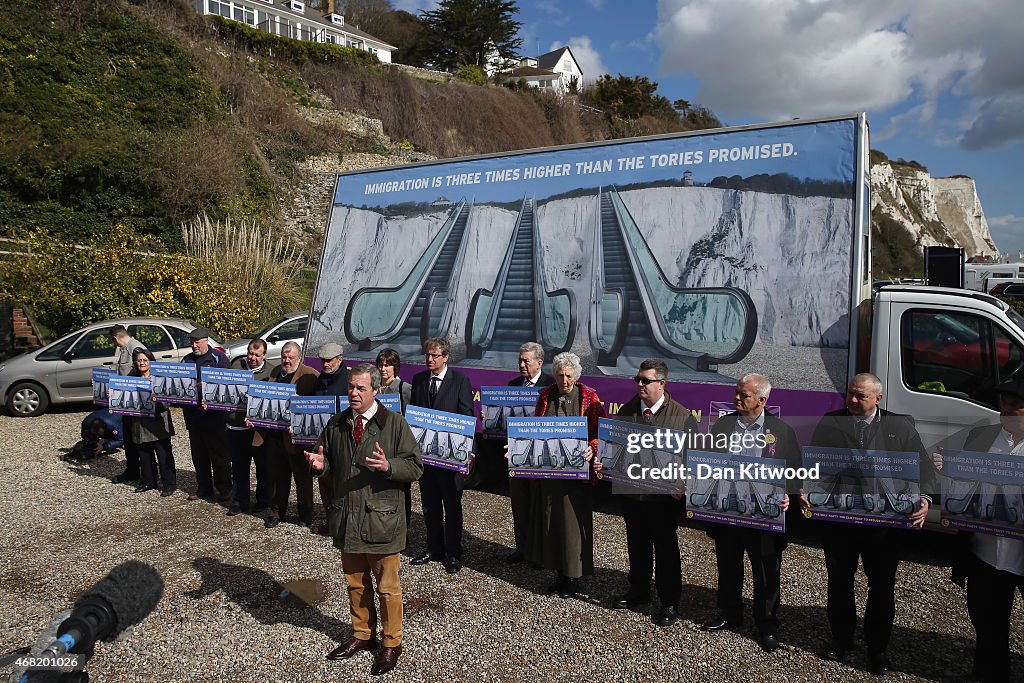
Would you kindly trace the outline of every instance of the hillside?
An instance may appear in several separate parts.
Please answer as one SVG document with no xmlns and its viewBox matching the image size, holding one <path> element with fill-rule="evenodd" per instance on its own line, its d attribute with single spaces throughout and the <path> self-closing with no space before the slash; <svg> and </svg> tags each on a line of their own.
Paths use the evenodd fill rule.
<svg viewBox="0 0 1024 683">
<path fill-rule="evenodd" d="M 0 202 L 0 237 L 39 227 L 62 240 L 89 242 L 119 224 L 174 251 L 180 246 L 179 224 L 201 214 L 283 227 L 301 237 L 311 258 L 316 257 L 335 173 L 377 165 L 680 130 L 651 117 L 637 121 L 618 120 L 539 93 L 465 83 L 415 69 L 379 65 L 365 53 L 341 47 L 285 41 L 239 28 L 239 24 L 198 17 L 185 0 L 8 0 L 0 6 Z M 980 205 L 970 179 L 932 179 L 913 165 L 891 164 L 880 154 L 873 169 L 876 261 L 880 275 L 908 274 L 919 269 L 921 244 L 962 243 L 973 253 L 993 250 Z"/>
</svg>

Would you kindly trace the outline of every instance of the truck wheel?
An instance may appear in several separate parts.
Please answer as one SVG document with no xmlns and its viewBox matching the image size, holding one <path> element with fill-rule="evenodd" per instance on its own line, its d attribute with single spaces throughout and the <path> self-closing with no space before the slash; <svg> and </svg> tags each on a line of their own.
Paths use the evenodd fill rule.
<svg viewBox="0 0 1024 683">
<path fill-rule="evenodd" d="M 7 397 L 6 406 L 11 415 L 18 417 L 35 417 L 45 412 L 50 402 L 47 392 L 40 386 L 32 382 L 20 382 L 11 387 Z"/>
</svg>

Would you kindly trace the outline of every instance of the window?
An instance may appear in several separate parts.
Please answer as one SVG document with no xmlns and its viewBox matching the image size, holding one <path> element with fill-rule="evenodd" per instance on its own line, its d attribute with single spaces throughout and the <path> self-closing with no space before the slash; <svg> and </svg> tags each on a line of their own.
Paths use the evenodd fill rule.
<svg viewBox="0 0 1024 683">
<path fill-rule="evenodd" d="M 127 327 L 129 335 L 133 337 L 143 344 L 151 351 L 155 352 L 172 350 L 174 347 L 168 334 L 162 327 L 155 325 L 131 325 Z"/>
<path fill-rule="evenodd" d="M 183 329 L 176 327 L 172 325 L 168 325 L 167 328 L 177 348 L 189 348 L 191 345 L 188 332 Z"/>
<path fill-rule="evenodd" d="M 289 340 L 300 339 L 305 336 L 309 318 L 305 316 L 286 323 L 275 330 L 271 336 L 276 336 L 280 341 Z"/>
<path fill-rule="evenodd" d="M 969 313 L 956 313 L 932 310 L 913 310 L 904 314 L 901 324 L 901 346 L 903 381 L 909 389 L 926 393 L 940 393 L 959 397 L 998 410 L 997 385 L 1020 375 L 1024 368 L 1024 353 L 1018 343 L 991 321 Z"/>
<path fill-rule="evenodd" d="M 77 333 L 59 341 L 50 348 L 40 353 L 35 359 L 39 361 L 47 361 L 60 360 L 67 351 L 78 336 Z"/>
<path fill-rule="evenodd" d="M 297 0 L 292 0 L 289 4 L 290 9 L 297 12 L 304 12 L 304 3 L 296 1 Z"/>
<path fill-rule="evenodd" d="M 116 348 L 110 336 L 112 327 L 108 326 L 88 331 L 76 344 L 72 351 L 74 358 L 79 359 L 104 358 L 113 357 Z"/>
</svg>

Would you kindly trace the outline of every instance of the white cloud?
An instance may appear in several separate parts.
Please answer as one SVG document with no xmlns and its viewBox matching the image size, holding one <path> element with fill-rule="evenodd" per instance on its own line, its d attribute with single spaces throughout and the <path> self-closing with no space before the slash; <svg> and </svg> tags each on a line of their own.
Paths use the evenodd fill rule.
<svg viewBox="0 0 1024 683">
<path fill-rule="evenodd" d="M 1024 217 L 1011 214 L 1001 216 L 987 217 L 991 235 L 1002 253 L 1013 253 L 1024 252 Z"/>
<path fill-rule="evenodd" d="M 981 106 L 977 117 L 966 130 L 961 141 L 961 147 L 970 150 L 976 150 L 1004 146 L 1024 138 L 1024 94 L 991 97 Z"/>
<path fill-rule="evenodd" d="M 936 102 L 949 94 L 986 98 L 1024 91 L 1024 41 L 1020 40 L 1020 27 L 1024 25 L 1024 4 L 1018 0 L 991 0 L 968 5 L 950 0 L 907 0 L 898 4 L 883 0 L 817 0 L 658 0 L 658 24 L 651 36 L 662 51 L 660 69 L 666 75 L 689 74 L 699 78 L 697 100 L 724 116 L 751 116 L 773 119 L 884 110 L 905 103 L 925 106 L 913 108 L 884 133 L 894 135 L 905 124 L 936 124 Z M 967 140 L 982 140 L 973 144 L 999 144 L 993 141 L 1024 135 L 1016 126 L 1005 123 L 1006 108 L 994 102 L 987 108 L 975 106 L 982 118 L 956 126 L 958 131 L 977 129 Z M 938 117 L 951 116 L 939 108 Z"/>
<path fill-rule="evenodd" d="M 583 81 L 588 82 L 596 81 L 602 74 L 608 73 L 608 69 L 604 64 L 600 54 L 592 45 L 590 37 L 583 35 L 569 38 L 567 43 L 556 42 L 551 44 L 549 51 L 568 45 L 571 50 L 583 73 Z"/>
</svg>

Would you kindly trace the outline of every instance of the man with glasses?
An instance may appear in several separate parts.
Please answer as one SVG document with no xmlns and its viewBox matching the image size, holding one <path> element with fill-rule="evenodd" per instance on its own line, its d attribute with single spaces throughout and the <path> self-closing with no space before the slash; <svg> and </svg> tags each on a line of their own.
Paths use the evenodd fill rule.
<svg viewBox="0 0 1024 683">
<path fill-rule="evenodd" d="M 464 478 L 453 471 L 427 465 L 420 480 L 421 501 L 427 536 L 427 548 L 410 562 L 414 565 L 424 565 L 433 560 L 443 561 L 447 573 L 454 574 L 461 569 L 463 521 L 462 498 L 462 482 Z M 426 370 L 415 375 L 412 381 L 411 405 L 470 416 L 474 415 L 472 390 L 467 376 L 447 366 L 451 346 L 446 338 L 431 338 L 424 343 Z"/>
<path fill-rule="evenodd" d="M 680 503 L 678 498 L 664 494 L 626 493 L 620 497 L 626 530 L 629 565 L 629 590 L 613 602 L 613 609 L 631 609 L 651 602 L 650 583 L 653 572 L 661 608 L 656 618 L 657 626 L 667 627 L 677 622 L 682 589 L 681 558 L 677 534 Z M 642 362 L 634 379 L 638 393 L 618 411 L 618 419 L 678 431 L 695 432 L 698 426 L 690 410 L 671 398 L 667 390 L 668 366 L 661 360 L 652 358 Z"/>
<path fill-rule="evenodd" d="M 739 629 L 743 618 L 743 553 L 749 558 L 753 585 L 753 614 L 762 650 L 770 653 L 778 648 L 777 632 L 779 624 L 777 613 L 781 600 L 781 557 L 788 540 L 784 534 L 710 523 L 708 533 L 715 541 L 716 561 L 718 576 L 718 605 L 721 611 L 718 617 L 702 625 L 702 630 L 712 632 Z M 729 443 L 744 444 L 730 451 L 737 455 L 783 459 L 788 467 L 801 467 L 802 455 L 794 430 L 780 419 L 766 412 L 766 404 L 772 388 L 767 378 L 759 374 L 751 373 L 742 377 L 736 386 L 733 403 L 736 410 L 718 419 L 712 429 L 712 434 L 726 436 Z M 789 495 L 784 495 L 777 505 L 784 515 L 789 508 Z"/>
</svg>

